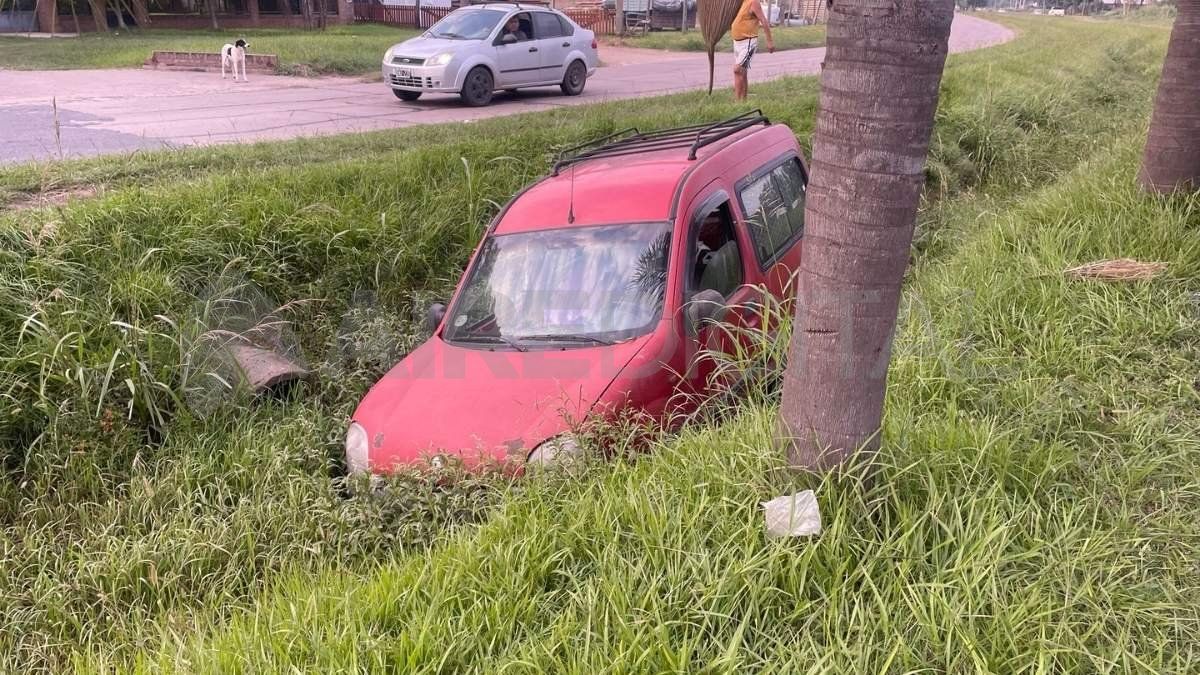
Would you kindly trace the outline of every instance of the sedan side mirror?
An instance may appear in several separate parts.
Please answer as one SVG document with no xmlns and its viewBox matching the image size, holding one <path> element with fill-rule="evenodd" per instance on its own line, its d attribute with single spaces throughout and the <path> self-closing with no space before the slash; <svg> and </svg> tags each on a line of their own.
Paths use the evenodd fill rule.
<svg viewBox="0 0 1200 675">
<path fill-rule="evenodd" d="M 510 33 L 508 33 L 501 36 L 500 40 L 500 44 L 504 45 L 509 44 L 514 44 L 518 41 L 516 36 Z"/>
<path fill-rule="evenodd" d="M 727 308 L 724 297 L 718 290 L 706 289 L 695 294 L 686 307 L 686 315 L 689 327 L 696 332 L 707 323 L 720 321 L 724 318 Z"/>
<path fill-rule="evenodd" d="M 444 318 L 446 311 L 446 305 L 442 303 L 432 303 L 427 311 L 426 318 L 426 324 L 425 328 L 429 332 L 435 331 Z"/>
</svg>

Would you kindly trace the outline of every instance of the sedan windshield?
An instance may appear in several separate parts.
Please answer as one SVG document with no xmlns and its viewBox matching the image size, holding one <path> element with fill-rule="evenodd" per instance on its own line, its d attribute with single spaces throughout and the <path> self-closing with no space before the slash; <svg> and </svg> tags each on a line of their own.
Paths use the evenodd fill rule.
<svg viewBox="0 0 1200 675">
<path fill-rule="evenodd" d="M 500 10 L 486 9 L 465 9 L 450 13 L 442 20 L 429 29 L 428 35 L 437 38 L 473 40 L 479 40 L 486 39 L 506 13 Z"/>
<path fill-rule="evenodd" d="M 444 338 L 452 341 L 507 345 L 522 350 L 538 343 L 552 343 L 555 347 L 606 344 L 646 333 L 662 313 L 671 230 L 668 222 L 570 228 L 495 236 L 485 242 L 461 294 L 449 316 Z"/>
</svg>

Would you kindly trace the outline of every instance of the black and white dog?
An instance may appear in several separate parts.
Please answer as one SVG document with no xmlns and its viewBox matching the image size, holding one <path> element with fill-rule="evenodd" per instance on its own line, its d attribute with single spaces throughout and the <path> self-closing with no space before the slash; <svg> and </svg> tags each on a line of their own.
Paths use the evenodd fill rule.
<svg viewBox="0 0 1200 675">
<path fill-rule="evenodd" d="M 242 81 L 249 81 L 246 77 L 246 51 L 248 47 L 248 43 L 243 39 L 239 39 L 233 44 L 226 44 L 222 47 L 221 56 L 222 78 L 225 78 L 226 71 L 227 67 L 232 69 L 234 82 L 238 80 L 238 68 L 241 68 Z"/>
</svg>

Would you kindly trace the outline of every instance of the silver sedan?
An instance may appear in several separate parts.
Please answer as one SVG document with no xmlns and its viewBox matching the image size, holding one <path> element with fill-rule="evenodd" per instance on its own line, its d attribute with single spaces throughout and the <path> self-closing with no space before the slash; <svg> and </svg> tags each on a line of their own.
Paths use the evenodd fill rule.
<svg viewBox="0 0 1200 675">
<path fill-rule="evenodd" d="M 578 95 L 598 66 L 598 47 L 594 32 L 580 27 L 562 13 L 546 8 L 503 3 L 489 4 L 460 8 L 452 12 L 422 35 L 393 46 L 385 53 L 382 65 L 383 79 L 398 98 L 412 102 L 425 93 L 458 93 L 469 106 L 483 106 L 490 102 L 495 91 L 556 85 L 567 95 Z"/>
</svg>

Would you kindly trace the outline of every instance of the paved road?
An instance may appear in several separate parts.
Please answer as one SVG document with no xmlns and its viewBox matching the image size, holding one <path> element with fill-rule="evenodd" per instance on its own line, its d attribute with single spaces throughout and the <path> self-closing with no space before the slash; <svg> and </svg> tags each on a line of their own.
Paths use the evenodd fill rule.
<svg viewBox="0 0 1200 675">
<path fill-rule="evenodd" d="M 498 95 L 494 105 L 481 109 L 465 108 L 452 96 L 428 96 L 415 103 L 399 102 L 380 81 L 339 77 L 308 78 L 256 76 L 248 83 L 234 83 L 211 73 L 138 70 L 0 71 L 0 165 L 41 159 L 125 152 L 141 149 L 286 138 L 465 120 L 573 105 L 698 89 L 707 86 L 707 65 L 705 55 L 601 47 L 601 57 L 606 63 L 588 83 L 584 95 L 564 98 L 556 88 Z M 792 74 L 817 74 L 825 49 L 817 48 L 757 55 L 751 82 Z M 965 51 L 1001 43 L 1014 37 L 1011 30 L 975 17 L 958 14 L 952 28 L 951 51 Z M 717 87 L 730 87 L 732 56 L 724 53 L 717 58 Z"/>
</svg>

